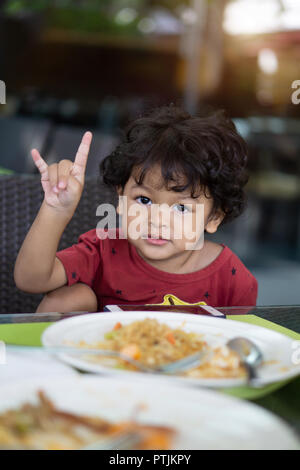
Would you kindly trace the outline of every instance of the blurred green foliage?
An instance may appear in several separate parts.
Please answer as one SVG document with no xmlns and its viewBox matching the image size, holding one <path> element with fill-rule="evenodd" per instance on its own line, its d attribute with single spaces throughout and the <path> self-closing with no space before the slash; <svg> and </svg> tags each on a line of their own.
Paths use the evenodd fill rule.
<svg viewBox="0 0 300 470">
<path fill-rule="evenodd" d="M 142 16 L 137 13 L 136 17 L 126 23 L 121 23 L 116 21 L 116 14 L 121 8 L 125 8 L 125 3 L 121 1 L 97 0 L 74 1 L 66 0 L 59 0 L 55 1 L 45 0 L 9 0 L 4 9 L 5 13 L 10 16 L 21 15 L 25 12 L 40 12 L 44 13 L 47 26 L 67 30 L 87 32 L 97 32 L 119 34 L 140 34 L 137 26 Z M 126 5 L 130 4 L 133 7 L 141 2 L 134 0 L 131 2 L 126 2 Z"/>
<path fill-rule="evenodd" d="M 35 12 L 43 13 L 47 26 L 60 29 L 85 32 L 98 32 L 119 35 L 141 35 L 138 26 L 141 19 L 154 7 L 160 7 L 174 11 L 180 6 L 186 5 L 190 5 L 190 0 L 74 0 L 8 0 L 5 5 L 4 10 L 7 15 L 14 16 L 14 15 L 22 17 L 22 13 Z M 132 19 L 124 22 L 116 20 L 118 13 L 125 9 L 133 9 L 136 13 Z"/>
<path fill-rule="evenodd" d="M 117 7 L 124 8 L 128 7 L 145 8 L 154 6 L 157 7 L 164 7 L 170 10 L 173 10 L 180 6 L 185 5 L 190 6 L 190 0 L 76 0 L 35 0 L 9 0 L 6 2 L 5 11 L 8 13 L 14 13 L 25 9 L 28 10 L 39 10 L 50 7 L 59 8 L 66 8 L 70 9 L 76 7 L 84 9 L 114 8 Z"/>
<path fill-rule="evenodd" d="M 111 15 L 108 15 L 103 12 L 88 8 L 82 9 L 79 7 L 68 8 L 50 9 L 47 16 L 47 25 L 60 29 L 81 31 L 84 32 L 97 32 L 119 34 L 138 34 L 139 32 L 137 27 L 138 21 L 141 19 L 137 16 L 132 22 L 125 24 L 118 24 Z"/>
<path fill-rule="evenodd" d="M 48 7 L 50 2 L 47 0 L 10 0 L 5 4 L 4 11 L 5 13 L 10 14 L 14 14 L 19 13 L 25 10 L 42 10 Z"/>
</svg>

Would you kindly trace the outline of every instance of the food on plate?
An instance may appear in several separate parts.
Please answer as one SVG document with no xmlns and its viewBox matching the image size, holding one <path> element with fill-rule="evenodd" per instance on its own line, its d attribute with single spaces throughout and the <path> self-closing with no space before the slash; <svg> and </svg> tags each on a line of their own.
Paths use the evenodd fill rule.
<svg viewBox="0 0 300 470">
<path fill-rule="evenodd" d="M 214 378 L 218 377 L 223 378 L 231 378 L 244 377 L 246 372 L 237 353 L 231 350 L 225 345 L 220 346 L 213 348 L 204 340 L 203 335 L 191 332 L 187 332 L 180 328 L 173 329 L 169 326 L 154 319 L 148 318 L 140 321 L 135 321 L 124 326 L 120 322 L 116 323 L 112 330 L 106 333 L 103 340 L 92 344 L 81 341 L 76 346 L 87 348 L 96 348 L 119 352 L 124 355 L 136 360 L 149 367 L 156 367 L 182 359 L 197 352 L 205 350 L 210 353 L 202 364 L 187 371 L 181 373 L 181 375 L 196 378 Z M 117 367 L 132 370 L 137 370 L 134 366 L 122 359 L 114 359 L 113 363 Z M 104 365 L 108 363 L 107 359 L 99 356 L 89 356 L 89 360 L 98 362 L 100 361 Z"/>
<path fill-rule="evenodd" d="M 6 449 L 75 450 L 115 436 L 124 431 L 132 431 L 138 435 L 137 444 L 133 447 L 137 449 L 170 449 L 175 432 L 173 429 L 161 426 L 144 425 L 133 421 L 113 423 L 99 417 L 83 416 L 64 411 L 56 408 L 43 391 L 38 391 L 38 404 L 25 403 L 17 409 L 10 409 L 0 415 L 0 449 Z"/>
</svg>

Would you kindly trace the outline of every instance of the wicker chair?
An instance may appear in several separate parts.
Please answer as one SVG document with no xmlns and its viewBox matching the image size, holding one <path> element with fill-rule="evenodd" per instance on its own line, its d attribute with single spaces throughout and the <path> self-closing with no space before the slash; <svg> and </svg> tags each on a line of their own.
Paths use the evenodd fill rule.
<svg viewBox="0 0 300 470">
<path fill-rule="evenodd" d="M 18 252 L 27 233 L 35 218 L 43 199 L 43 193 L 39 176 L 21 175 L 15 176 L 0 176 L 0 192 L 1 196 L 0 219 L 0 225 L 2 237 L 0 248 L 0 313 L 27 313 L 35 311 L 43 296 L 39 294 L 29 294 L 22 292 L 16 287 L 13 276 L 14 265 Z M 99 221 L 99 217 L 96 217 L 96 207 L 102 203 L 117 203 L 117 196 L 112 190 L 108 188 L 95 177 L 87 177 L 82 197 L 73 218 L 66 228 L 59 245 L 58 250 L 63 249 L 77 242 L 79 235 L 95 227 Z"/>
</svg>

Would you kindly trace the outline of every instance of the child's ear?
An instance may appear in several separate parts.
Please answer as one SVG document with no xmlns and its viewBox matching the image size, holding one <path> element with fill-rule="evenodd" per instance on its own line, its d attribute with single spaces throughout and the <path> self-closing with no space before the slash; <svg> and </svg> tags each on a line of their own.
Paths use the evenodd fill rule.
<svg viewBox="0 0 300 470">
<path fill-rule="evenodd" d="M 120 198 L 118 198 L 118 204 L 116 210 L 117 214 L 121 215 L 122 213 L 122 208 L 119 206 L 121 206 L 120 202 Z M 116 189 L 118 196 L 122 196 L 123 192 L 123 189 L 121 185 L 120 185 L 116 187 Z"/>
<path fill-rule="evenodd" d="M 206 224 L 205 228 L 206 232 L 211 233 L 215 233 L 225 216 L 225 215 L 223 212 L 219 211 L 211 215 L 210 215 Z"/>
</svg>

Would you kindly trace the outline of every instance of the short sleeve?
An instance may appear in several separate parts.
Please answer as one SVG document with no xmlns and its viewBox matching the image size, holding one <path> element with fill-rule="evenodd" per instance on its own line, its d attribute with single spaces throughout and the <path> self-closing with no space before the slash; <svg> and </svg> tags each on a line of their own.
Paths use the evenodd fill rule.
<svg viewBox="0 0 300 470">
<path fill-rule="evenodd" d="M 61 261 L 65 269 L 68 281 L 68 287 L 78 282 L 82 282 L 92 287 L 96 274 L 101 266 L 100 241 L 97 235 L 95 229 L 82 234 L 78 239 L 78 243 L 56 253 L 56 257 Z"/>
<path fill-rule="evenodd" d="M 258 289 L 258 283 L 254 276 L 251 276 L 250 282 L 246 283 L 248 284 L 246 288 L 242 294 L 234 301 L 233 305 L 238 306 L 256 306 L 257 301 Z"/>
</svg>

